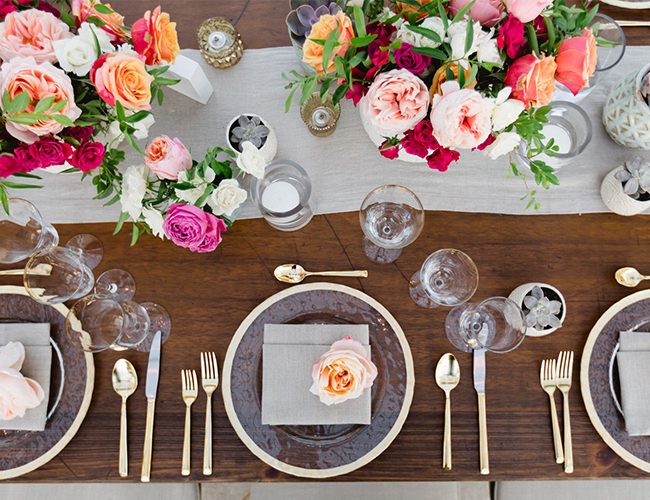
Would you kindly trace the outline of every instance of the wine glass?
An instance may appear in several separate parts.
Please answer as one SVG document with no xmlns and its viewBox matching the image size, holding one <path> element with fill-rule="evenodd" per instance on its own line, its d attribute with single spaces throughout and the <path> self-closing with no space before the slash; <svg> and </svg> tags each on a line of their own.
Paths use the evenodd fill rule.
<svg viewBox="0 0 650 500">
<path fill-rule="evenodd" d="M 359 215 L 361 227 L 365 235 L 363 242 L 364 253 L 373 261 L 384 264 L 393 262 L 399 257 L 403 248 L 414 242 L 421 233 L 424 223 L 424 212 L 421 202 L 414 193 L 404 187 L 395 185 L 386 185 L 373 190 L 362 203 Z"/>
<path fill-rule="evenodd" d="M 48 247 L 39 251 L 30 258 L 26 264 L 23 279 L 26 290 L 33 299 L 44 304 L 57 304 L 85 296 L 92 290 L 94 283 L 94 277 L 91 270 L 83 264 L 78 254 L 69 248 L 61 247 Z M 49 275 L 35 271 L 37 267 L 50 269 Z"/>
<path fill-rule="evenodd" d="M 93 235 L 84 233 L 73 236 L 65 245 L 65 246 L 76 251 L 80 256 L 84 264 L 92 270 L 100 263 L 103 257 L 103 245 L 99 239 Z"/>
<path fill-rule="evenodd" d="M 45 222 L 37 208 L 29 201 L 17 198 L 8 198 L 9 214 L 0 208 L 0 263 L 12 264 L 23 260 L 43 248 L 58 245 L 59 237 L 55 228 L 50 224 Z"/>
<path fill-rule="evenodd" d="M 97 294 L 101 294 L 109 296 L 119 301 L 123 301 L 132 300 L 136 291 L 136 286 L 135 281 L 132 275 L 126 271 L 121 269 L 111 269 L 101 274 L 96 280 L 94 291 Z"/>
<path fill-rule="evenodd" d="M 431 254 L 424 262 L 420 270 L 413 274 L 409 282 L 409 293 L 414 302 L 420 306 L 428 308 L 433 308 L 440 305 L 453 307 L 468 301 L 474 294 L 478 286 L 479 278 L 477 269 L 471 258 L 462 251 L 454 249 L 441 249 Z"/>
<path fill-rule="evenodd" d="M 504 297 L 491 297 L 479 303 L 467 303 L 454 307 L 447 316 L 445 323 L 445 331 L 450 342 L 461 351 L 470 352 L 474 349 L 485 349 L 492 352 L 503 353 L 515 349 L 525 338 L 527 328 L 524 313 L 516 303 Z"/>
</svg>

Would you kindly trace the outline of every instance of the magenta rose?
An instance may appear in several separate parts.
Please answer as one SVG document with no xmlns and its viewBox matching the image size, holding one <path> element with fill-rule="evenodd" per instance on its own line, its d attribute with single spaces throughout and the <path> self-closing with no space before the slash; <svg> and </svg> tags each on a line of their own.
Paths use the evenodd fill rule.
<svg viewBox="0 0 650 500">
<path fill-rule="evenodd" d="M 98 142 L 88 143 L 90 142 L 85 142 L 76 149 L 69 161 L 69 163 L 78 168 L 83 172 L 89 172 L 97 168 L 102 164 L 105 152 L 104 145 Z"/>
<path fill-rule="evenodd" d="M 352 89 L 349 89 L 346 93 L 346 99 L 352 99 L 355 107 L 361 99 L 368 91 L 368 87 L 364 86 L 359 82 L 353 82 Z"/>
<path fill-rule="evenodd" d="M 46 138 L 38 141 L 29 146 L 29 149 L 32 156 L 40 161 L 43 168 L 44 168 L 54 165 L 62 165 L 69 159 L 73 152 L 72 146 L 66 143 L 62 143 L 50 138 Z"/>
<path fill-rule="evenodd" d="M 521 55 L 521 49 L 525 42 L 524 32 L 525 28 L 524 24 L 511 14 L 509 17 L 499 29 L 499 32 L 497 38 L 497 44 L 500 49 L 506 49 L 507 55 L 511 58 L 515 59 Z"/>
<path fill-rule="evenodd" d="M 193 205 L 176 203 L 171 205 L 166 215 L 163 225 L 164 232 L 175 244 L 201 253 L 213 251 L 221 241 L 221 232 L 226 230 L 225 222 Z"/>
<path fill-rule="evenodd" d="M 369 35 L 375 34 L 378 35 L 378 39 L 382 39 L 387 46 L 391 37 L 397 30 L 392 24 L 383 24 L 376 21 L 366 26 L 366 33 Z"/>
<path fill-rule="evenodd" d="M 457 151 L 449 150 L 451 149 L 440 148 L 432 153 L 426 158 L 429 167 L 440 171 L 445 172 L 452 161 L 458 161 L 460 155 Z"/>
<path fill-rule="evenodd" d="M 16 173 L 24 173 L 28 171 L 24 168 L 23 163 L 19 159 L 14 156 L 8 155 L 0 156 L 0 177 L 6 178 Z"/>
<path fill-rule="evenodd" d="M 68 136 L 73 138 L 79 142 L 82 143 L 90 139 L 93 133 L 94 128 L 91 124 L 90 126 L 80 126 L 70 127 L 63 130 L 61 134 L 63 136 Z"/>
<path fill-rule="evenodd" d="M 395 145 L 391 147 L 389 140 L 385 140 L 379 148 L 380 154 L 386 158 L 390 159 L 394 159 L 398 158 L 399 154 L 399 145 Z"/>
<path fill-rule="evenodd" d="M 197 248 L 196 251 L 200 253 L 210 252 L 215 250 L 222 240 L 221 232 L 227 230 L 225 222 L 221 219 L 211 214 L 207 213 L 209 224 L 203 239 Z"/>
<path fill-rule="evenodd" d="M 492 144 L 494 142 L 495 142 L 496 138 L 491 132 L 488 137 L 483 143 L 472 149 L 472 151 L 476 149 L 480 151 L 482 151 Z"/>
<path fill-rule="evenodd" d="M 389 62 L 389 54 L 388 50 L 381 50 L 381 46 L 386 47 L 385 41 L 378 38 L 372 41 L 368 46 L 367 51 L 368 55 L 374 66 L 379 67 L 383 66 Z"/>
<path fill-rule="evenodd" d="M 414 139 L 428 147 L 428 149 L 435 149 L 439 148 L 439 145 L 433 134 L 433 128 L 429 120 L 422 120 L 414 129 Z"/>
<path fill-rule="evenodd" d="M 30 147 L 26 145 L 15 148 L 14 153 L 17 159 L 21 164 L 24 172 L 28 172 L 35 169 L 43 167 L 43 165 L 40 159 L 34 156 L 34 154 Z"/>
<path fill-rule="evenodd" d="M 48 12 L 54 15 L 55 17 L 60 18 L 60 11 L 53 6 L 51 5 L 47 2 L 43 0 L 39 0 L 39 2 L 37 6 L 37 9 L 45 12 Z M 20 0 L 19 1 L 19 3 L 30 3 L 28 2 L 20 2 Z"/>
<path fill-rule="evenodd" d="M 423 158 L 427 156 L 429 148 L 424 144 L 419 141 L 415 136 L 414 130 L 408 130 L 405 135 L 401 142 L 402 146 L 407 153 Z"/>
<path fill-rule="evenodd" d="M 13 4 L 12 0 L 0 0 L 0 18 L 3 18 L 10 13 L 18 10 L 18 8 Z M 2 168 L 0 165 L 0 176 L 2 176 Z"/>
<path fill-rule="evenodd" d="M 414 52 L 410 49 L 414 46 L 403 42 L 401 47 L 397 49 L 394 56 L 395 62 L 399 68 L 408 70 L 415 74 L 421 73 L 428 67 L 431 62 L 431 58 Z"/>
</svg>

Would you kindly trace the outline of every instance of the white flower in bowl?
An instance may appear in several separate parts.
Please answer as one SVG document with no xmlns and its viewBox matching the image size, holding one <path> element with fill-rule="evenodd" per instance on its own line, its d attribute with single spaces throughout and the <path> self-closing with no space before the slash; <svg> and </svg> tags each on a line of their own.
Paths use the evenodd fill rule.
<svg viewBox="0 0 650 500">
<path fill-rule="evenodd" d="M 256 178 L 260 179 L 264 176 L 264 172 L 266 164 L 264 157 L 260 151 L 250 141 L 244 141 L 242 145 L 243 152 L 237 155 L 236 163 L 241 170 L 256 177 Z"/>
<path fill-rule="evenodd" d="M 241 205 L 247 198 L 247 192 L 240 188 L 238 181 L 235 179 L 223 179 L 217 188 L 210 195 L 207 200 L 208 205 L 211 207 L 214 215 L 224 215 L 229 218 Z"/>
</svg>

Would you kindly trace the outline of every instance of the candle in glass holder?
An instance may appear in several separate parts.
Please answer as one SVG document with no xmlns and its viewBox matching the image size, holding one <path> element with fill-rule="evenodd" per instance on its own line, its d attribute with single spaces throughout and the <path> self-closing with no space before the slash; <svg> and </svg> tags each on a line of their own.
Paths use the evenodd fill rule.
<svg viewBox="0 0 650 500">
<path fill-rule="evenodd" d="M 262 199 L 261 201 L 265 208 L 276 213 L 286 213 L 296 208 L 300 201 L 300 196 L 296 188 L 288 182 L 284 181 L 278 181 L 269 185 L 262 194 Z"/>
</svg>

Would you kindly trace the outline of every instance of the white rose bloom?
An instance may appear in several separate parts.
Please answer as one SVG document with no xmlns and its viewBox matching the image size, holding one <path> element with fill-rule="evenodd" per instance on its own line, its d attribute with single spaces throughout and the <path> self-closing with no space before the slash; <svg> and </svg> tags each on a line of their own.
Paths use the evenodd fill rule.
<svg viewBox="0 0 650 500">
<path fill-rule="evenodd" d="M 395 16 L 395 14 L 389 7 L 384 7 L 382 11 L 377 18 L 378 21 L 384 23 L 389 19 Z M 405 21 L 405 20 L 401 17 L 392 24 L 397 29 L 399 29 Z"/>
<path fill-rule="evenodd" d="M 250 141 L 246 141 L 242 143 L 243 152 L 237 155 L 236 163 L 241 170 L 256 177 L 256 178 L 261 179 L 264 175 L 264 173 L 266 162 L 263 156 L 255 146 Z"/>
<path fill-rule="evenodd" d="M 122 212 L 128 213 L 133 220 L 137 220 L 140 216 L 142 212 L 142 202 L 147 190 L 147 179 L 149 168 L 143 165 L 141 166 L 132 166 L 127 169 L 123 176 L 122 189 L 120 200 L 122 207 Z"/>
<path fill-rule="evenodd" d="M 138 55 L 138 53 L 133 49 L 132 45 L 128 44 L 129 43 L 125 43 L 120 46 L 116 48 L 116 52 L 121 53 L 133 55 Z"/>
<path fill-rule="evenodd" d="M 478 47 L 477 54 L 477 58 L 480 63 L 490 63 L 498 65 L 503 66 L 504 61 L 499 51 L 498 45 L 496 39 L 488 39 L 483 41 Z"/>
<path fill-rule="evenodd" d="M 149 129 L 155 122 L 154 115 L 147 115 L 144 119 L 132 124 L 136 130 L 132 135 L 139 140 L 148 138 Z M 111 121 L 109 128 L 109 132 L 116 141 L 116 145 L 124 140 L 124 135 L 120 130 L 118 121 Z M 125 110 L 125 115 L 128 116 L 132 115 L 136 111 L 130 110 Z"/>
<path fill-rule="evenodd" d="M 504 102 L 495 106 L 492 112 L 492 117 L 493 131 L 498 131 L 502 130 L 514 122 L 525 108 L 524 102 L 514 99 L 509 99 Z"/>
<path fill-rule="evenodd" d="M 91 44 L 81 37 L 78 36 L 68 39 L 52 41 L 54 52 L 61 67 L 65 71 L 74 73 L 78 76 L 84 76 L 88 74 L 97 58 L 97 53 L 94 44 Z"/>
<path fill-rule="evenodd" d="M 448 28 L 447 33 L 449 43 L 452 49 L 452 59 L 456 60 L 466 58 L 477 52 L 479 45 L 491 38 L 492 30 L 488 33 L 483 31 L 479 22 L 474 22 L 473 33 L 473 39 L 472 44 L 468 52 L 465 52 L 465 44 L 467 32 L 467 21 L 462 21 L 451 24 Z M 459 63 L 465 68 L 467 68 L 467 61 L 463 60 Z"/>
<path fill-rule="evenodd" d="M 495 159 L 505 154 L 509 153 L 519 146 L 521 138 L 516 132 L 505 132 L 498 135 L 495 141 L 483 151 L 483 154 L 488 156 L 492 159 Z"/>
<path fill-rule="evenodd" d="M 163 229 L 164 218 L 161 212 L 155 209 L 151 208 L 142 208 L 142 216 L 145 222 L 151 229 L 154 236 L 157 236 L 164 240 L 166 235 Z"/>
<path fill-rule="evenodd" d="M 397 31 L 396 36 L 399 39 L 404 43 L 407 43 L 416 47 L 426 47 L 435 48 L 441 44 L 414 32 L 409 29 L 410 24 L 408 22 L 404 22 Z M 445 36 L 444 26 L 441 19 L 437 17 L 430 17 L 425 19 L 420 26 L 435 32 L 439 35 L 441 40 L 444 40 Z"/>
<path fill-rule="evenodd" d="M 108 53 L 116 51 L 111 43 L 108 34 L 103 30 L 89 23 L 84 22 L 81 25 L 78 32 L 79 36 L 87 41 L 94 47 L 96 47 L 95 42 L 95 35 L 98 42 L 102 53 Z"/>
<path fill-rule="evenodd" d="M 188 182 L 196 187 L 184 190 L 175 189 L 176 196 L 181 200 L 193 204 L 204 194 L 207 186 L 209 184 L 215 179 L 216 175 L 214 171 L 210 168 L 208 168 L 205 175 L 205 179 L 201 178 L 197 173 L 192 180 L 188 180 L 188 171 L 184 170 L 178 174 L 178 182 Z"/>
<path fill-rule="evenodd" d="M 208 198 L 207 203 L 212 208 L 214 215 L 224 215 L 229 218 L 233 213 L 247 198 L 247 192 L 240 188 L 238 181 L 235 179 L 223 179 L 220 183 L 217 189 L 212 192 Z"/>
</svg>

